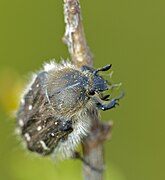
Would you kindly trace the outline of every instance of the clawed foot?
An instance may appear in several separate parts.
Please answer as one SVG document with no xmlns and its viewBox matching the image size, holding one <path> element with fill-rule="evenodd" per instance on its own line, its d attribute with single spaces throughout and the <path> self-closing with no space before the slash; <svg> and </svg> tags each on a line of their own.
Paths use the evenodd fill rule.
<svg viewBox="0 0 165 180">
<path fill-rule="evenodd" d="M 109 104 L 106 104 L 101 107 L 102 110 L 104 111 L 110 109 L 115 108 L 117 104 L 119 107 L 119 103 L 118 102 L 116 102 L 120 100 L 115 98 L 111 100 Z"/>
<path fill-rule="evenodd" d="M 123 90 L 121 96 L 111 99 L 110 103 L 108 104 L 104 104 L 98 100 L 96 100 L 96 101 L 98 108 L 99 108 L 104 111 L 110 109 L 114 108 L 118 105 L 119 105 L 118 101 L 122 98 L 124 97 L 124 92 Z"/>
</svg>

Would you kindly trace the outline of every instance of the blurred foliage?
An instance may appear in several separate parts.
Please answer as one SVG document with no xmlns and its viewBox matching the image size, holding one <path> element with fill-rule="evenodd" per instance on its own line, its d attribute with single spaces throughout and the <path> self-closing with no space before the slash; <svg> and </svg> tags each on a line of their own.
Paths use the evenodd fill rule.
<svg viewBox="0 0 165 180">
<path fill-rule="evenodd" d="M 105 154 L 106 168 L 105 179 L 110 180 L 153 180 L 165 179 L 164 171 L 165 149 L 164 138 L 165 116 L 164 109 L 165 105 L 164 98 L 165 87 L 164 83 L 165 51 L 165 13 L 164 9 L 165 5 L 165 1 L 161 0 L 154 1 L 144 0 L 128 0 L 124 1 L 120 0 L 112 1 L 107 0 L 101 1 L 90 0 L 85 2 L 81 0 L 85 30 L 89 45 L 95 57 L 95 67 L 101 67 L 109 63 L 113 64 L 113 69 L 115 73 L 113 77 L 114 82 L 122 82 L 126 93 L 125 97 L 121 102 L 118 108 L 102 113 L 102 120 L 112 119 L 114 124 L 112 140 L 105 142 Z M 64 31 L 63 12 L 62 1 L 51 0 L 45 1 L 31 0 L 27 1 L 15 0 L 1 0 L 0 3 L 0 108 L 0 179 L 11 180 L 50 180 L 59 179 L 63 180 L 68 179 L 82 179 L 81 170 L 81 162 L 74 160 L 68 160 L 57 164 L 51 160 L 33 155 L 25 150 L 15 134 L 15 118 L 10 116 L 18 105 L 18 98 L 30 72 L 36 71 L 40 68 L 44 61 L 54 58 L 58 60 L 62 58 L 66 59 L 69 56 L 66 47 L 61 41 Z"/>
<path fill-rule="evenodd" d="M 0 84 L 2 85 L 0 91 L 0 104 L 4 109 L 5 111 L 10 112 L 16 111 L 16 109 L 18 106 L 20 98 L 20 95 L 23 88 L 23 79 L 21 79 L 21 76 L 15 71 L 10 68 L 2 68 L 4 69 L 0 69 Z"/>
</svg>

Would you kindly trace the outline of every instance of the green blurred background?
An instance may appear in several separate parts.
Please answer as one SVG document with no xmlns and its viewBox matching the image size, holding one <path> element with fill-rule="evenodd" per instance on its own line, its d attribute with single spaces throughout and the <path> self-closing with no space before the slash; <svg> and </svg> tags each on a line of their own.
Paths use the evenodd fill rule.
<svg viewBox="0 0 165 180">
<path fill-rule="evenodd" d="M 107 120 L 112 119 L 114 124 L 112 140 L 104 143 L 105 151 L 106 169 L 105 180 L 161 180 L 165 179 L 165 135 L 164 131 L 165 125 L 164 109 L 165 105 L 164 97 L 165 89 L 164 81 L 165 55 L 165 0 L 106 0 L 98 1 L 94 0 L 86 1 L 81 0 L 85 30 L 89 46 L 95 57 L 95 67 L 100 67 L 112 62 L 115 73 L 112 79 L 116 82 L 122 82 L 126 93 L 125 97 L 121 102 L 119 108 L 102 113 L 102 120 Z M 74 160 L 68 160 L 57 164 L 48 159 L 37 157 L 27 152 L 22 146 L 15 133 L 15 120 L 12 116 L 12 112 L 17 105 L 18 95 L 29 76 L 29 73 L 38 70 L 44 62 L 54 58 L 58 60 L 69 57 L 66 46 L 61 41 L 64 32 L 63 11 L 63 0 L 30 0 L 26 1 L 20 0 L 0 0 L 0 180 L 52 180 L 59 179 L 64 180 L 69 179 L 81 180 L 81 162 Z"/>
</svg>

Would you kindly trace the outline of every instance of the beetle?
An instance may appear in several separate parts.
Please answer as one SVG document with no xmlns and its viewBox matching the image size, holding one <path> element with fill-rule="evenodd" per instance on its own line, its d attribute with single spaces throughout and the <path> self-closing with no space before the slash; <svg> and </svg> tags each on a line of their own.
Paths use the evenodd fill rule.
<svg viewBox="0 0 165 180">
<path fill-rule="evenodd" d="M 39 72 L 34 78 L 23 95 L 17 115 L 17 125 L 28 149 L 33 152 L 43 155 L 48 155 L 53 153 L 55 157 L 59 157 L 66 158 L 71 157 L 75 149 L 84 137 L 88 135 L 91 125 L 91 111 L 93 115 L 98 115 L 98 109 L 105 111 L 113 108 L 118 104 L 118 100 L 122 98 L 124 94 L 119 97 L 110 100 L 108 95 L 103 95 L 104 91 L 108 90 L 108 81 L 99 75 L 99 71 L 106 71 L 111 68 L 111 64 L 105 66 L 96 70 L 93 68 L 86 66 L 78 68 L 69 62 L 64 61 L 59 64 L 54 61 L 44 65 L 44 69 Z"/>
</svg>

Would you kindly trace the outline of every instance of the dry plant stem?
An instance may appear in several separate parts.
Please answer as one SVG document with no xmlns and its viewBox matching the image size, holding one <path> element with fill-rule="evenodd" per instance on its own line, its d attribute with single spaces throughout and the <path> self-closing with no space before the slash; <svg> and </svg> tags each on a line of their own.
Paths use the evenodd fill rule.
<svg viewBox="0 0 165 180">
<path fill-rule="evenodd" d="M 63 39 L 67 46 L 72 59 L 72 60 L 77 67 L 81 67 L 83 65 L 93 66 L 93 57 L 87 45 L 87 44 L 83 28 L 82 19 L 81 15 L 80 8 L 79 0 L 64 0 L 64 16 L 66 25 L 65 30 L 65 34 Z M 101 124 L 100 120 L 99 119 L 98 113 L 96 109 L 92 109 L 88 112 L 91 119 L 93 123 L 92 126 L 91 131 L 88 137 L 85 138 L 82 145 L 83 147 L 83 158 L 87 163 L 86 165 L 84 162 L 83 169 L 84 179 L 87 180 L 102 180 L 103 178 L 104 167 L 103 154 L 103 148 L 102 144 L 104 140 L 108 138 L 110 135 L 110 131 L 112 124 L 110 123 L 105 124 Z M 95 168 L 90 168 L 88 164 Z"/>
<path fill-rule="evenodd" d="M 80 5 L 78 0 L 64 0 L 64 16 L 66 25 L 64 38 L 63 39 L 66 44 L 67 44 L 69 52 L 71 56 L 72 60 L 76 66 L 80 67 L 85 64 L 89 66 L 93 66 L 93 57 L 87 45 L 85 36 L 83 28 L 81 15 L 80 10 Z"/>
</svg>

